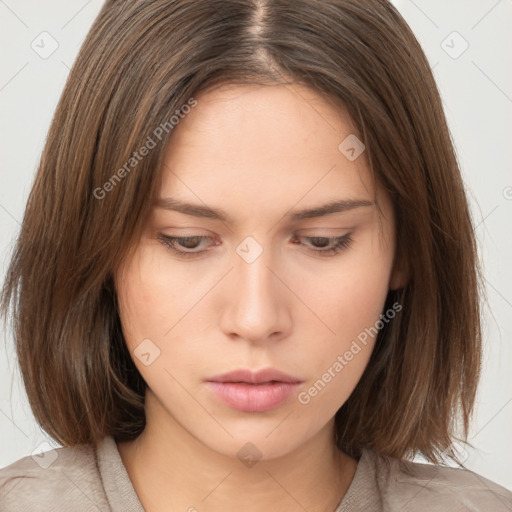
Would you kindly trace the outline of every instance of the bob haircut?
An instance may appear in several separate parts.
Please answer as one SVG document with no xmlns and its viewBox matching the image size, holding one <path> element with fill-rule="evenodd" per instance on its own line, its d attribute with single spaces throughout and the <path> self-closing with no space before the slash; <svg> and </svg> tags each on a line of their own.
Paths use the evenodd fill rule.
<svg viewBox="0 0 512 512">
<path fill-rule="evenodd" d="M 472 221 L 461 175 L 436 83 L 420 44 L 398 11 L 387 0 L 150 0 L 106 0 L 82 46 L 68 78 L 50 128 L 2 292 L 2 313 L 11 320 L 22 377 L 35 418 L 43 429 L 62 445 L 95 443 L 108 434 L 118 441 L 135 439 L 145 427 L 144 393 L 146 386 L 125 345 L 116 300 L 113 273 L 138 240 L 159 189 L 164 152 L 175 124 L 189 111 L 199 93 L 224 84 L 299 84 L 309 87 L 348 112 L 364 142 L 372 177 L 391 195 L 396 219 L 396 255 L 394 265 L 408 277 L 402 288 L 388 292 L 387 305 L 399 301 L 401 312 L 379 332 L 371 359 L 354 392 L 335 415 L 336 442 L 343 451 L 357 457 L 365 447 L 398 458 L 421 454 L 436 464 L 446 456 L 457 459 L 451 447 L 461 430 L 467 438 L 481 366 L 480 292 L 483 287 Z"/>
</svg>

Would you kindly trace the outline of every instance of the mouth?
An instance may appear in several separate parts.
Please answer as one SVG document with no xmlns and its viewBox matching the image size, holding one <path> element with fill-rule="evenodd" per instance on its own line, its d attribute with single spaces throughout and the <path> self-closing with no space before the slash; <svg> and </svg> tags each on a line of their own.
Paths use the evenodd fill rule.
<svg viewBox="0 0 512 512">
<path fill-rule="evenodd" d="M 301 379 L 273 368 L 266 368 L 261 370 L 255 371 L 248 369 L 239 369 L 210 378 L 206 380 L 210 382 L 233 383 L 264 384 L 274 382 L 295 383 L 299 383 L 303 381 Z"/>
<path fill-rule="evenodd" d="M 298 385 L 302 383 L 301 379 L 272 368 L 256 371 L 245 369 L 237 370 L 207 379 L 206 383 L 215 396 L 230 407 L 245 412 L 263 412 L 276 408 L 285 402 L 294 392 Z"/>
</svg>

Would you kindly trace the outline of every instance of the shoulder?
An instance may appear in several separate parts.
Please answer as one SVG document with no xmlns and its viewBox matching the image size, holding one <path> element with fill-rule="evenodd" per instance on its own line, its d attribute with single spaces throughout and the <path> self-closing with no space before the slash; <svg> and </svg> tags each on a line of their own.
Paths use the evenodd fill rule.
<svg viewBox="0 0 512 512">
<path fill-rule="evenodd" d="M 63 447 L 47 451 L 39 455 L 27 456 L 0 470 L 0 509 L 4 512 L 25 510 L 35 511 L 88 511 L 109 510 L 98 467 L 95 449 L 89 445 L 79 445 L 71 447 Z"/>
<path fill-rule="evenodd" d="M 501 486 L 469 470 L 461 468 L 454 468 L 395 459 L 368 451 L 366 455 L 374 468 L 376 480 L 384 506 L 383 510 L 401 510 L 405 511 L 428 510 L 432 512 L 451 510 L 456 511 L 484 511 L 503 512 L 512 510 L 512 492 Z"/>
</svg>

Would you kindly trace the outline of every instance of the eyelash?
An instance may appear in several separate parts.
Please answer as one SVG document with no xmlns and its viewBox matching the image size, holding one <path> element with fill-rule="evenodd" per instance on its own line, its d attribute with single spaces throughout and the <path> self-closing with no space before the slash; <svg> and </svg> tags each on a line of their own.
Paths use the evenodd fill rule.
<svg viewBox="0 0 512 512">
<path fill-rule="evenodd" d="M 323 237 L 319 236 L 313 237 L 297 237 L 311 240 L 320 239 L 334 241 L 334 246 L 330 247 L 327 249 L 311 249 L 311 251 L 320 255 L 323 257 L 330 257 L 334 256 L 350 246 L 353 241 L 351 237 L 351 233 L 338 237 Z M 211 237 L 203 236 L 173 237 L 160 233 L 157 238 L 164 246 L 180 256 L 184 258 L 194 258 L 208 251 L 208 249 L 202 251 L 194 252 L 183 251 L 176 248 L 176 242 L 189 241 L 195 239 L 211 239 Z"/>
</svg>

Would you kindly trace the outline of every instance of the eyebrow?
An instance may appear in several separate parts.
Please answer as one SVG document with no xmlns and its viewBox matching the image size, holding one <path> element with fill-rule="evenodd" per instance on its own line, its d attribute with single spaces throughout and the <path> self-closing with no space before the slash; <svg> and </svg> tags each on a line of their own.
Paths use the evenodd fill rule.
<svg viewBox="0 0 512 512">
<path fill-rule="evenodd" d="M 306 209 L 290 212 L 282 217 L 292 222 L 301 220 L 321 217 L 335 213 L 350 211 L 357 208 L 374 206 L 374 202 L 364 199 L 344 199 L 340 200 L 335 200 L 325 204 Z M 176 211 L 184 214 L 202 218 L 207 218 L 229 223 L 233 222 L 230 217 L 224 210 L 217 208 L 213 208 L 202 205 L 189 203 L 171 197 L 169 198 L 161 198 L 156 201 L 155 207 L 172 211 Z"/>
</svg>

